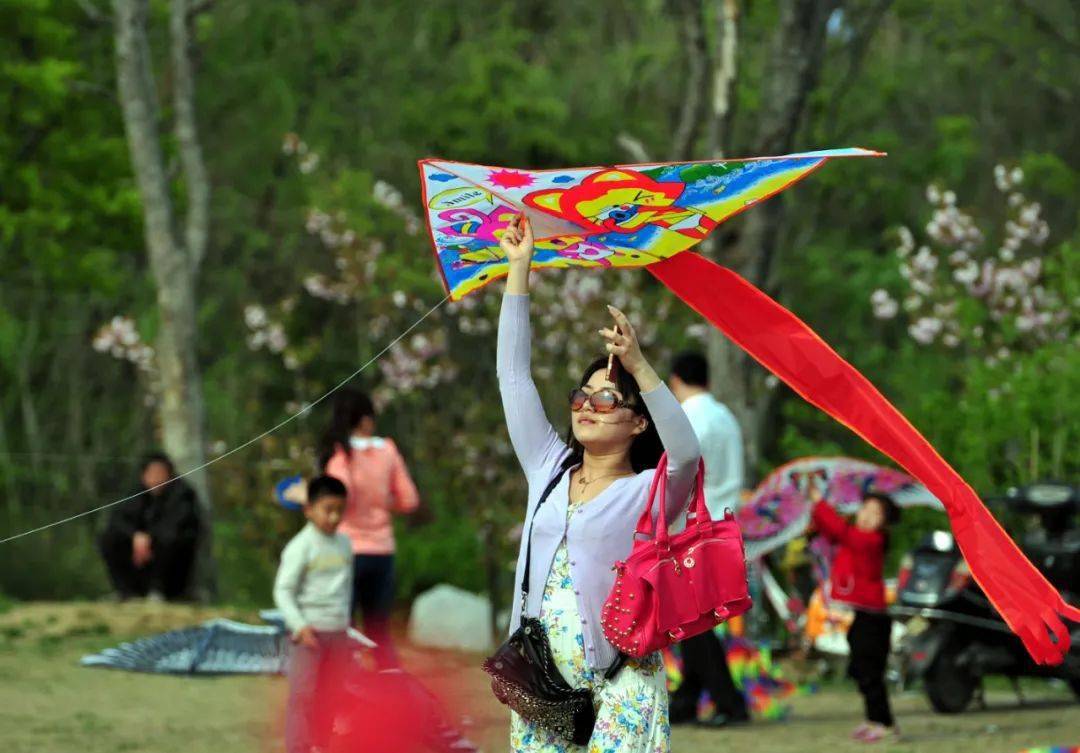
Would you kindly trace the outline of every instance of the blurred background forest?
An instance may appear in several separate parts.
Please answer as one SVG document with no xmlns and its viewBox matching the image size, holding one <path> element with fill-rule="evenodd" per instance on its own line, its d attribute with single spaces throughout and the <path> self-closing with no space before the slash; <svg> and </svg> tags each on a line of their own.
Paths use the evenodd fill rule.
<svg viewBox="0 0 1080 753">
<path fill-rule="evenodd" d="M 705 251 L 777 296 L 876 383 L 981 494 L 1045 476 L 1075 480 L 1080 470 L 1080 357 L 1075 320 L 1080 294 L 1080 127 L 1080 11 L 1071 0 L 616 0 L 397 2 L 0 0 L 0 537 L 105 503 L 131 491 L 143 452 L 164 445 L 187 469 L 262 432 L 339 382 L 443 298 L 420 208 L 416 160 L 425 156 L 534 168 L 771 154 L 856 145 L 888 152 L 886 159 L 838 161 L 796 188 L 726 225 Z M 378 431 L 396 439 L 417 478 L 431 521 L 400 533 L 400 596 L 446 581 L 479 591 L 504 570 L 520 514 L 523 481 L 508 449 L 494 379 L 494 328 L 500 296 L 495 288 L 439 310 L 358 379 L 382 405 Z M 542 274 L 534 302 L 537 376 L 557 417 L 566 386 L 593 354 L 604 302 L 625 306 L 642 328 L 657 366 L 687 346 L 709 349 L 722 398 L 735 408 L 747 435 L 750 482 L 791 458 L 822 452 L 877 459 L 870 448 L 731 350 L 644 272 Z M 326 403 L 198 477 L 212 503 L 217 599 L 266 605 L 280 547 L 299 522 L 272 501 L 272 486 L 282 476 L 312 471 L 315 442 L 329 415 Z M 96 597 L 108 589 L 92 540 L 103 520 L 99 514 L 2 546 L 0 594 L 18 598 Z"/>
</svg>

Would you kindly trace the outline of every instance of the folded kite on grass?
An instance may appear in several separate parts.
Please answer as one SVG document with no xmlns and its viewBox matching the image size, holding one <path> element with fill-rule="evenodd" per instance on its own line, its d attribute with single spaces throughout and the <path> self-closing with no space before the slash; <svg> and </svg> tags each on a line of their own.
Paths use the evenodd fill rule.
<svg viewBox="0 0 1080 753">
<path fill-rule="evenodd" d="M 660 163 L 551 170 L 522 170 L 431 159 L 419 161 L 427 220 L 438 264 L 448 294 L 455 300 L 507 274 L 507 264 L 497 242 L 509 221 L 520 212 L 528 216 L 536 238 L 533 267 L 647 268 L 664 285 L 802 397 L 843 424 L 917 478 L 946 508 L 955 536 L 976 581 L 1035 660 L 1044 664 L 1061 663 L 1071 643 L 1063 618 L 1080 621 L 1080 610 L 1068 605 L 1042 574 L 1028 561 L 967 484 L 903 415 L 860 373 L 792 313 L 731 270 L 687 250 L 698 244 L 721 222 L 797 182 L 833 158 L 883 155 L 866 149 L 838 149 L 773 157 L 704 162 Z"/>
<path fill-rule="evenodd" d="M 284 674 L 288 659 L 289 641 L 287 634 L 276 626 L 251 625 L 226 619 L 214 619 L 199 625 L 141 638 L 82 658 L 81 666 L 164 674 Z"/>
<path fill-rule="evenodd" d="M 82 658 L 80 662 L 82 666 L 161 674 L 192 674 L 209 675 L 232 674 L 284 674 L 287 668 L 290 649 L 290 640 L 280 613 L 276 610 L 263 610 L 259 615 L 268 625 L 253 625 L 220 618 L 207 621 L 203 624 L 136 639 Z M 348 636 L 361 648 L 373 648 L 375 643 L 354 628 L 348 628 Z"/>
</svg>

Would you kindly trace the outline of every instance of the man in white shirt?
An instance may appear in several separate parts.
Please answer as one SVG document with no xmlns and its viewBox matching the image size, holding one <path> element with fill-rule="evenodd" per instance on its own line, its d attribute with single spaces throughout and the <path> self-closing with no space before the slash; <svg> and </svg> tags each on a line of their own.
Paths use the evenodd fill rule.
<svg viewBox="0 0 1080 753">
<path fill-rule="evenodd" d="M 742 432 L 732 411 L 711 394 L 708 387 L 708 363 L 699 353 L 683 353 L 675 359 L 669 383 L 672 392 L 680 402 L 698 437 L 706 467 L 705 484 L 706 504 L 713 519 L 723 517 L 725 508 L 736 511 L 740 505 L 740 496 L 744 479 L 744 453 Z"/>
<path fill-rule="evenodd" d="M 733 413 L 709 392 L 708 361 L 699 353 L 683 353 L 673 361 L 669 383 L 671 390 L 681 404 L 697 435 L 705 465 L 704 487 L 707 507 L 713 519 L 722 518 L 725 509 L 738 510 L 744 475 L 744 463 L 742 433 Z M 744 696 L 734 685 L 727 664 L 723 643 L 710 631 L 684 641 L 680 644 L 684 663 L 683 682 L 671 698 L 670 716 L 672 723 L 696 721 L 697 701 L 703 688 L 708 691 L 716 707 L 716 715 L 706 723 L 717 726 L 750 721 Z"/>
</svg>

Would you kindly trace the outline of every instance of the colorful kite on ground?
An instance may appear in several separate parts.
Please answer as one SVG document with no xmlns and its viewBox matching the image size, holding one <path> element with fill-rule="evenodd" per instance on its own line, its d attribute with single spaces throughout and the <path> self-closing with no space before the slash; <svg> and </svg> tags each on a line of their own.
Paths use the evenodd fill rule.
<svg viewBox="0 0 1080 753">
<path fill-rule="evenodd" d="M 914 476 L 945 506 L 956 539 L 980 587 L 1037 662 L 1059 664 L 1069 649 L 1071 636 L 1062 618 L 1080 622 L 1080 610 L 1070 606 L 1023 554 L 966 483 L 904 416 L 860 373 L 792 313 L 731 270 L 688 251 L 721 222 L 789 186 L 835 157 L 880 156 L 866 149 L 842 149 L 764 158 L 688 163 L 660 163 L 540 171 L 490 167 L 433 159 L 419 161 L 429 228 L 447 292 L 455 300 L 505 275 L 507 268 L 497 241 L 513 214 L 527 214 L 537 240 L 533 267 L 644 267 L 675 294 L 811 404 L 833 417 Z"/>
<path fill-rule="evenodd" d="M 864 461 L 845 457 L 807 457 L 790 462 L 773 471 L 755 490 L 736 515 L 746 543 L 747 556 L 752 559 L 763 556 L 804 534 L 809 524 L 811 504 L 806 492 L 806 484 L 823 479 L 823 497 L 843 514 L 851 514 L 857 510 L 866 491 L 872 489 L 889 494 L 901 507 L 926 506 L 943 509 L 941 503 L 921 484 L 905 473 Z"/>
<path fill-rule="evenodd" d="M 727 635 L 720 625 L 717 630 L 717 636 L 724 644 L 728 665 L 735 686 L 744 696 L 748 710 L 755 719 L 778 720 L 787 718 L 793 709 L 789 698 L 799 695 L 807 695 L 816 692 L 816 685 L 800 686 L 785 678 L 780 670 L 772 661 L 771 650 L 764 644 L 759 645 L 743 637 Z M 670 693 L 674 693 L 682 683 L 685 669 L 679 646 L 675 645 L 664 649 L 662 653 Z M 716 706 L 708 691 L 703 690 L 697 704 L 696 712 L 698 721 L 708 721 L 716 712 Z"/>
</svg>

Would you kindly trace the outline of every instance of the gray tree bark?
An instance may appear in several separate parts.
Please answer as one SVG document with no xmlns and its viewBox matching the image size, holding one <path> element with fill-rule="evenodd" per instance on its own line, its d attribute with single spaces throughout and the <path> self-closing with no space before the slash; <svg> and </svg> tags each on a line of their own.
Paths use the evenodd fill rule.
<svg viewBox="0 0 1080 753">
<path fill-rule="evenodd" d="M 762 88 L 762 106 L 755 123 L 755 137 L 747 146 L 747 155 L 758 156 L 781 155 L 790 152 L 803 118 L 807 97 L 816 85 L 824 58 L 827 22 L 840 0 L 781 0 L 779 21 L 773 33 Z M 751 475 L 761 458 L 771 394 L 764 384 L 765 373 L 738 346 L 710 327 L 707 345 L 714 394 L 732 409 L 744 432 L 747 468 Z M 782 196 L 747 212 L 738 232 L 725 232 L 712 250 L 715 259 L 760 287 L 766 283 L 775 262 L 779 233 L 784 220 Z M 738 8 L 735 0 L 719 0 L 720 50 L 714 55 L 712 144 L 718 157 L 730 139 L 730 123 L 734 110 L 735 58 L 737 34 Z"/>
<path fill-rule="evenodd" d="M 677 12 L 683 44 L 686 50 L 687 78 L 679 118 L 668 157 L 668 161 L 681 161 L 690 159 L 704 117 L 708 87 L 707 74 L 709 55 L 706 33 L 703 3 L 699 0 L 675 0 L 674 5 Z"/>
<path fill-rule="evenodd" d="M 196 351 L 196 280 L 208 238 L 209 186 L 198 140 L 194 107 L 194 80 L 190 58 L 189 15 L 188 0 L 173 0 L 170 7 L 171 64 L 174 83 L 175 134 L 178 142 L 187 201 L 182 234 L 171 192 L 160 137 L 161 122 L 147 31 L 149 0 L 113 0 L 118 93 L 134 171 L 143 203 L 144 233 L 152 274 L 155 281 L 160 322 L 156 350 L 162 388 L 157 408 L 163 446 L 182 472 L 199 467 L 205 462 L 204 404 Z M 199 471 L 189 477 L 199 496 L 205 523 L 197 566 L 197 593 L 205 599 L 214 593 L 215 577 L 210 538 L 211 500 L 205 471 Z"/>
</svg>

